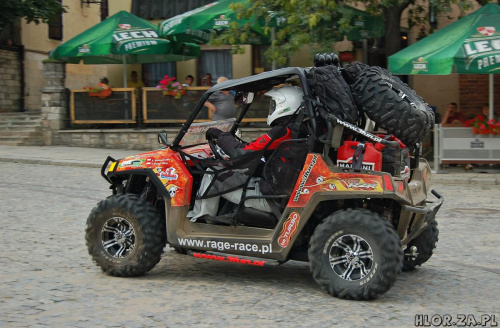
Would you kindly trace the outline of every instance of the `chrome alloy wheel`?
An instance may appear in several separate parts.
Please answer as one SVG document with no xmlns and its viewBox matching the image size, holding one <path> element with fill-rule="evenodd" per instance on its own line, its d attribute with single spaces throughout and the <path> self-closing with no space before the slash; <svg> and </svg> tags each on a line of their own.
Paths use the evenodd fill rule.
<svg viewBox="0 0 500 328">
<path fill-rule="evenodd" d="M 111 256 L 115 258 L 124 258 L 128 256 L 133 252 L 135 245 L 135 232 L 131 224 L 125 219 L 121 217 L 112 217 L 105 223 L 101 231 L 101 241 L 105 251 Z"/>
<path fill-rule="evenodd" d="M 362 280 L 369 272 L 373 266 L 373 254 L 371 246 L 362 238 L 356 235 L 349 234 L 338 237 L 331 246 L 329 252 L 329 259 L 330 265 L 334 272 L 341 278 L 349 281 Z"/>
</svg>

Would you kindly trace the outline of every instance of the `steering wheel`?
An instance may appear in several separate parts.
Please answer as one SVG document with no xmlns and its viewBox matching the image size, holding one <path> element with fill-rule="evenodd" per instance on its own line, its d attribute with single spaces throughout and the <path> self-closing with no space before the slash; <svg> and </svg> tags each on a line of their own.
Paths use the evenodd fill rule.
<svg viewBox="0 0 500 328">
<path fill-rule="evenodd" d="M 214 136 L 210 136 L 207 138 L 208 144 L 213 154 L 216 159 L 224 160 L 224 159 L 217 149 L 216 142 L 215 143 L 215 138 L 212 137 Z"/>
</svg>

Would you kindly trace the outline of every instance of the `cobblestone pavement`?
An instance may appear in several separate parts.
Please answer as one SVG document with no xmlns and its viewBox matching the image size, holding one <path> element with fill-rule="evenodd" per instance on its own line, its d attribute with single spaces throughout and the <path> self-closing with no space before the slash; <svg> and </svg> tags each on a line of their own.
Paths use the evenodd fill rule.
<svg viewBox="0 0 500 328">
<path fill-rule="evenodd" d="M 105 275 L 92 263 L 84 242 L 85 221 L 92 207 L 110 193 L 97 168 L 1 163 L 0 233 L 0 327 L 282 327 L 387 327 L 414 327 L 416 314 L 449 314 L 455 317 L 460 314 L 473 314 L 477 319 L 483 314 L 494 314 L 500 322 L 500 203 L 500 187 L 493 185 L 438 183 L 434 188 L 445 196 L 445 203 L 438 215 L 440 238 L 435 254 L 426 264 L 412 272 L 402 274 L 392 289 L 377 300 L 365 302 L 339 300 L 323 293 L 313 279 L 306 263 L 290 262 L 281 266 L 260 268 L 198 259 L 179 254 L 168 248 L 159 264 L 145 276 L 136 278 L 116 278 Z"/>
</svg>

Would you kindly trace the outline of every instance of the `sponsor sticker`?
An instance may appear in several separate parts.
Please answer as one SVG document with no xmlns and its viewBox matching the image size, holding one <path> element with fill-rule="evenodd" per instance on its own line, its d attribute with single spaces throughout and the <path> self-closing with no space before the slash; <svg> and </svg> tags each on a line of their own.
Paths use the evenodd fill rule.
<svg viewBox="0 0 500 328">
<path fill-rule="evenodd" d="M 364 179 L 360 178 L 354 178 L 350 179 L 339 179 L 340 183 L 347 189 L 356 190 L 374 190 L 378 187 L 378 182 L 376 181 L 365 181 Z"/>
<path fill-rule="evenodd" d="M 146 160 L 142 159 L 137 159 L 135 160 L 129 160 L 121 162 L 120 161 L 119 167 L 140 167 L 143 163 Z"/>
<path fill-rule="evenodd" d="M 341 168 L 352 168 L 352 157 L 346 160 L 337 160 L 337 165 Z M 370 170 L 374 171 L 375 169 L 375 163 L 371 162 L 362 162 L 361 167 L 364 170 Z"/>
<path fill-rule="evenodd" d="M 176 170 L 174 167 L 170 167 L 166 168 L 165 169 L 161 167 L 157 167 L 156 169 L 158 173 L 157 174 L 161 180 L 177 180 L 178 178 L 178 173 L 177 175 Z"/>
<path fill-rule="evenodd" d="M 177 185 L 171 184 L 170 183 L 166 183 L 165 186 L 168 193 L 171 198 L 175 197 L 176 194 L 180 189 Z"/>
<path fill-rule="evenodd" d="M 316 165 L 317 161 L 317 155 L 313 155 L 311 162 L 308 167 L 304 173 L 302 177 L 301 182 L 297 190 L 293 200 L 296 201 L 298 200 L 306 183 L 313 168 Z"/>
<path fill-rule="evenodd" d="M 296 212 L 292 212 L 287 219 L 283 225 L 283 228 L 278 239 L 278 243 L 280 247 L 285 248 L 287 247 L 293 235 L 296 233 L 298 225 L 300 221 L 300 217 L 298 213 Z"/>
</svg>

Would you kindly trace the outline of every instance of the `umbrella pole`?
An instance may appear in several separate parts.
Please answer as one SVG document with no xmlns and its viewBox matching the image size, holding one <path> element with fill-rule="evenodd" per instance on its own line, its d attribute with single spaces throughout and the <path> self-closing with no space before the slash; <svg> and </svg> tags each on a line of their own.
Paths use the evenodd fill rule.
<svg viewBox="0 0 500 328">
<path fill-rule="evenodd" d="M 274 50 L 275 32 L 275 27 L 272 27 L 271 30 L 271 46 L 273 54 L 272 66 L 272 70 L 275 70 L 276 68 L 276 62 L 274 58 Z"/>
<path fill-rule="evenodd" d="M 489 119 L 492 119 L 494 115 L 494 76 L 493 74 L 489 74 Z"/>
<path fill-rule="evenodd" d="M 127 73 L 126 64 L 127 66 L 126 59 L 126 55 L 123 55 L 123 72 L 124 88 L 127 88 Z M 126 104 L 127 106 L 128 101 L 128 96 L 127 92 L 124 92 L 125 105 Z M 125 114 L 125 118 L 127 121 L 128 117 L 128 110 L 126 110 Z M 125 106 L 126 109 L 128 107 L 126 106 Z"/>
<path fill-rule="evenodd" d="M 123 55 L 123 74 L 124 86 L 122 87 L 127 88 L 127 75 L 126 64 L 127 66 L 126 61 L 126 55 Z"/>
</svg>

